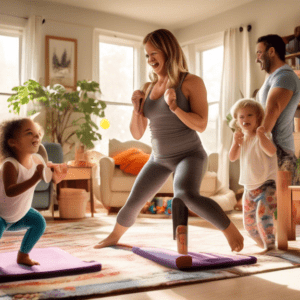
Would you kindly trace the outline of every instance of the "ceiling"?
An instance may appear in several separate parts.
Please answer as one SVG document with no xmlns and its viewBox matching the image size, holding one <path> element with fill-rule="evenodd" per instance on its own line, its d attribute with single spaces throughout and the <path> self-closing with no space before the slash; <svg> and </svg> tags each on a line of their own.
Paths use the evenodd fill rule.
<svg viewBox="0 0 300 300">
<path fill-rule="evenodd" d="M 185 27 L 237 7 L 248 3 L 255 0 L 41 0 L 39 1 L 51 2 L 55 2 L 67 5 L 83 8 L 95 10 L 141 21 L 174 30 Z"/>
</svg>

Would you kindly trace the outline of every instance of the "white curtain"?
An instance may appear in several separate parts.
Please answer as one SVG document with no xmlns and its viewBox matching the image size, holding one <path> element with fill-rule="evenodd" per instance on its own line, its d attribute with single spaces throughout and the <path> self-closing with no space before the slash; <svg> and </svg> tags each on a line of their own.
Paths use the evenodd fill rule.
<svg viewBox="0 0 300 300">
<path fill-rule="evenodd" d="M 229 161 L 228 156 L 232 139 L 232 130 L 227 126 L 226 117 L 234 103 L 238 100 L 244 97 L 250 97 L 251 92 L 250 44 L 249 46 L 249 33 L 246 27 L 242 27 L 244 31 L 240 32 L 239 28 L 229 29 L 224 32 L 224 56 L 221 89 L 219 116 L 220 124 L 218 141 L 220 140 L 218 168 L 218 177 L 224 187 L 229 187 Z"/>
<path fill-rule="evenodd" d="M 42 34 L 42 17 L 33 15 L 28 18 L 24 32 L 24 39 L 22 53 L 22 75 L 21 80 L 22 78 L 22 84 L 29 79 L 34 79 L 32 80 L 40 81 L 41 77 L 40 69 L 41 63 L 41 56 Z"/>
<path fill-rule="evenodd" d="M 21 84 L 24 84 L 27 80 L 32 79 L 41 83 L 42 74 L 40 73 L 41 67 L 41 54 L 42 48 L 41 50 L 42 40 L 42 17 L 32 15 L 27 20 L 25 28 L 23 37 L 22 52 L 22 63 Z M 27 109 L 25 104 L 21 108 L 20 115 L 25 117 Z"/>
<path fill-rule="evenodd" d="M 93 42 L 92 55 L 92 63 L 93 67 L 92 72 L 92 80 L 98 82 L 99 82 L 99 31 L 96 29 L 94 29 L 93 32 L 93 39 L 92 44 Z"/>
</svg>

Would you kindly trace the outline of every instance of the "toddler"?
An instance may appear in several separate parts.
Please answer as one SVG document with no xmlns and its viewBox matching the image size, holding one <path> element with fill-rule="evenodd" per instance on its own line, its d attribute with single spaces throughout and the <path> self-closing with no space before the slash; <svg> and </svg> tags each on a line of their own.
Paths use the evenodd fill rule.
<svg viewBox="0 0 300 300">
<path fill-rule="evenodd" d="M 251 99 L 241 99 L 235 103 L 231 110 L 232 119 L 230 126 L 235 129 L 232 145 L 229 154 L 230 161 L 234 161 L 240 158 L 240 176 L 239 183 L 244 186 L 243 203 L 243 220 L 245 228 L 253 240 L 261 247 L 267 250 L 275 248 L 275 236 L 273 220 L 273 215 L 276 208 L 276 186 L 277 164 L 276 147 L 271 140 L 271 134 L 265 132 L 264 126 L 261 126 L 264 116 L 264 111 L 259 102 Z"/>
<path fill-rule="evenodd" d="M 5 230 L 12 231 L 26 230 L 17 258 L 17 263 L 31 266 L 40 264 L 29 257 L 29 253 L 45 231 L 46 223 L 42 215 L 36 210 L 31 207 L 34 190 L 39 181 L 42 179 L 44 166 L 45 162 L 38 152 L 42 136 L 42 131 L 41 127 L 30 119 L 26 118 L 4 121 L 0 126 L 0 151 L 3 160 L 0 169 L 0 240 Z M 53 164 L 49 162 L 47 166 L 53 170 L 52 181 L 56 183 L 60 182 L 67 174 L 67 164 Z"/>
</svg>

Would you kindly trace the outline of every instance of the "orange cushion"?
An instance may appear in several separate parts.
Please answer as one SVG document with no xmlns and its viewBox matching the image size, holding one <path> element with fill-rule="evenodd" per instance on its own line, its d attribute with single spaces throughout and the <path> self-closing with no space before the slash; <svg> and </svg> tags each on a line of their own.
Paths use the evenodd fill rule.
<svg viewBox="0 0 300 300">
<path fill-rule="evenodd" d="M 150 154 L 148 154 L 139 149 L 135 148 L 131 148 L 129 149 L 124 151 L 112 157 L 114 160 L 116 165 L 119 165 L 121 170 L 125 172 L 133 175 L 137 175 L 145 164 L 149 159 L 150 158 Z"/>
</svg>

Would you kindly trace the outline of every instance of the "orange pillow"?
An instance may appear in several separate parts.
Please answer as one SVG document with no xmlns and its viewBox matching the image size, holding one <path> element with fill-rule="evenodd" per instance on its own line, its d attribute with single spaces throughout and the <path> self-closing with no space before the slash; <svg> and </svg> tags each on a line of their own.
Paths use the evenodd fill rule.
<svg viewBox="0 0 300 300">
<path fill-rule="evenodd" d="M 134 175 L 137 175 L 143 167 L 150 157 L 150 154 L 148 154 L 139 149 L 135 148 L 131 148 L 129 149 L 124 151 L 114 156 L 113 157 L 114 160 L 116 165 L 120 165 L 120 169 L 127 173 Z"/>
</svg>

